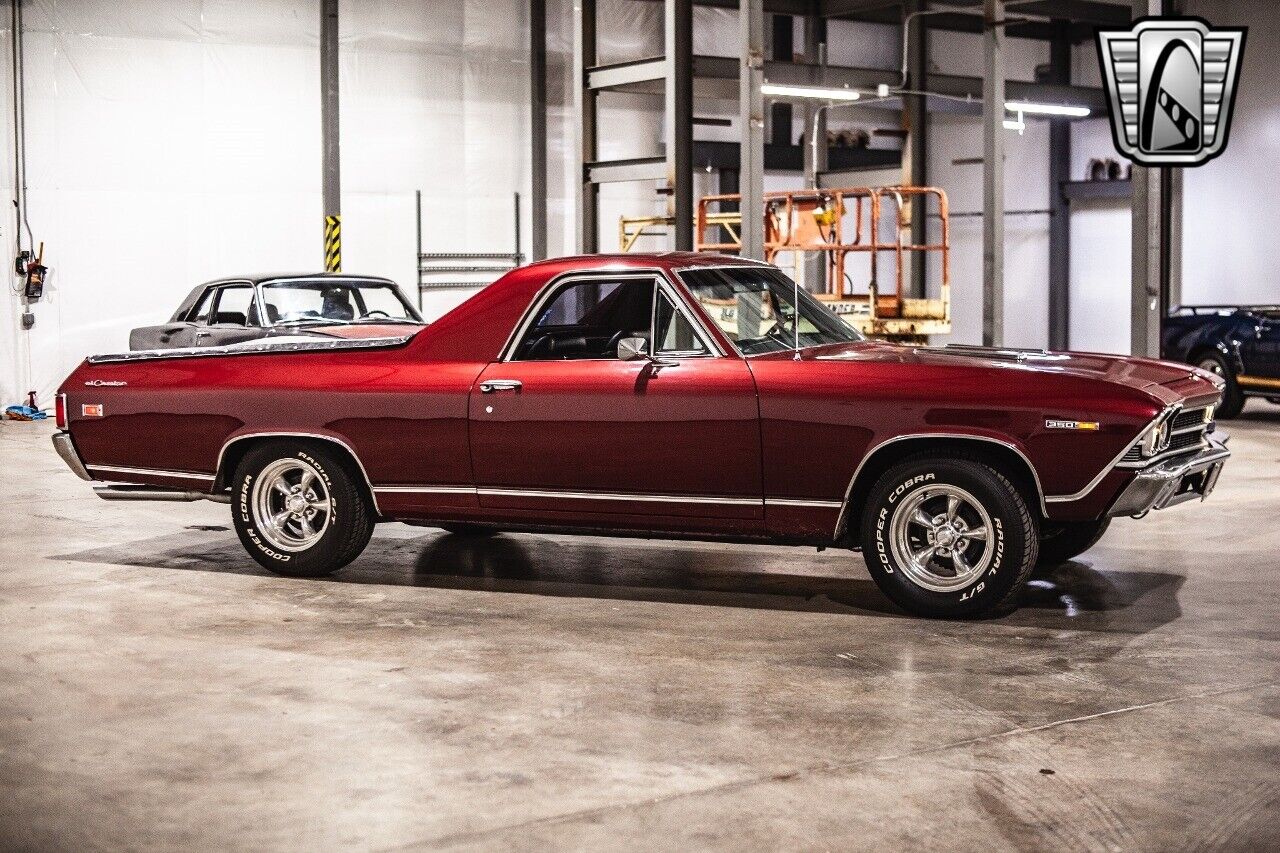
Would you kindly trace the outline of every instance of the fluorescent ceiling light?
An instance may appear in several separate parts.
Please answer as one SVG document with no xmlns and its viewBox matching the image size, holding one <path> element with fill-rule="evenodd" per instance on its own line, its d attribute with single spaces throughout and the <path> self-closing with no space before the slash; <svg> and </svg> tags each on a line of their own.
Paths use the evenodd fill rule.
<svg viewBox="0 0 1280 853">
<path fill-rule="evenodd" d="M 1090 115 L 1090 109 L 1086 107 L 1052 104 L 1046 104 L 1018 101 L 1006 101 L 1005 108 L 1010 111 L 1033 115 L 1048 115 L 1072 117 L 1084 117 Z"/>
<path fill-rule="evenodd" d="M 851 89 L 771 84 L 766 83 L 761 85 L 761 94 L 785 97 L 816 99 L 835 101 L 854 101 L 860 99 L 860 93 Z"/>
</svg>

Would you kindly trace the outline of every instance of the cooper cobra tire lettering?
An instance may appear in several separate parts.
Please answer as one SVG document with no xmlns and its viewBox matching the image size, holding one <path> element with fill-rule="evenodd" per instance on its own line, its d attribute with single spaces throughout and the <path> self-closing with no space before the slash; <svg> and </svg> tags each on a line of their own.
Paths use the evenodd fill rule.
<svg viewBox="0 0 1280 853">
<path fill-rule="evenodd" d="M 861 542 L 863 555 L 873 580 L 887 596 L 904 609 L 920 615 L 943 617 L 966 617 L 998 612 L 1010 606 L 1030 575 L 1039 541 L 1038 525 L 1029 508 L 1030 502 L 988 458 L 953 451 L 944 456 L 920 454 L 906 458 L 888 470 L 872 485 L 862 509 Z M 904 534 L 896 513 L 914 513 L 919 507 L 917 500 L 924 486 L 951 486 L 970 496 L 988 519 L 991 540 L 982 556 L 988 563 L 981 572 L 948 588 L 921 582 L 897 560 L 902 547 L 894 537 Z M 926 543 L 925 528 L 908 527 L 906 546 L 914 551 Z M 932 565 L 943 580 L 952 576 L 951 564 L 945 556 Z"/>
<path fill-rule="evenodd" d="M 369 496 L 362 487 L 355 464 L 339 450 L 320 442 L 282 439 L 253 445 L 239 463 L 233 482 L 238 483 L 232 513 L 232 520 L 243 545 L 259 564 L 272 571 L 296 577 L 322 576 L 337 570 L 359 555 L 369 540 L 374 524 Z M 272 546 L 256 527 L 254 493 L 259 474 L 270 465 L 289 458 L 304 462 L 317 474 L 329 500 L 329 518 L 323 534 L 304 549 L 283 553 Z"/>
<path fill-rule="evenodd" d="M 239 507 L 240 517 L 245 526 L 245 531 L 255 547 L 272 559 L 286 562 L 291 559 L 291 555 L 281 554 L 275 551 L 265 544 L 261 540 L 252 524 L 249 508 L 249 496 L 252 489 L 253 475 L 246 475 L 242 482 L 239 497 Z"/>
</svg>

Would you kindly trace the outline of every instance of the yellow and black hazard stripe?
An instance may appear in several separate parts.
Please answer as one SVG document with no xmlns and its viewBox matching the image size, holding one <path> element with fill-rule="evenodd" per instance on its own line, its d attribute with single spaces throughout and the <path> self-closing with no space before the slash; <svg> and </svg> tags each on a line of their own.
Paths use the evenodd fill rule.
<svg viewBox="0 0 1280 853">
<path fill-rule="evenodd" d="M 341 272 L 341 215 L 326 215 L 325 220 L 325 269 L 329 272 Z"/>
</svg>

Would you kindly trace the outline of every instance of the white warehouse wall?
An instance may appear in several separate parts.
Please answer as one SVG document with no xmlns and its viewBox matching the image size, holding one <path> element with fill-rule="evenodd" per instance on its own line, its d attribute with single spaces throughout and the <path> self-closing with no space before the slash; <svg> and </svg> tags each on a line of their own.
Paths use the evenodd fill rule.
<svg viewBox="0 0 1280 853">
<path fill-rule="evenodd" d="M 1280 254 L 1275 250 L 1276 235 L 1280 230 L 1280 211 L 1274 201 L 1280 197 L 1280 168 L 1276 167 L 1280 146 L 1280 88 L 1276 84 L 1274 58 L 1280 51 L 1280 7 L 1272 0 L 1188 0 L 1186 13 L 1203 16 L 1214 25 L 1249 27 L 1228 147 L 1219 157 L 1202 166 L 1185 170 L 1184 186 L 1183 303 L 1190 304 L 1280 303 Z"/>
<path fill-rule="evenodd" d="M 0 401 L 8 404 L 34 388 L 47 406 L 56 385 L 84 354 L 124 348 L 129 327 L 165 319 L 188 289 L 204 279 L 238 272 L 318 268 L 321 259 L 317 3 L 313 0 L 149 0 L 141 2 L 26 0 L 29 220 L 53 270 L 31 334 L 18 331 L 19 299 L 10 291 L 0 305 Z M 424 190 L 424 247 L 429 251 L 506 249 L 512 243 L 511 194 L 520 190 L 528 223 L 528 69 L 526 4 L 520 0 L 467 0 L 426 4 L 403 0 L 344 0 L 341 7 L 342 153 L 345 269 L 389 275 L 411 290 L 414 280 L 414 189 Z M 1184 301 L 1277 300 L 1278 258 L 1269 250 L 1275 215 L 1262 200 L 1278 181 L 1272 160 L 1280 130 L 1280 93 L 1268 84 L 1264 58 L 1280 45 L 1273 5 L 1262 0 L 1194 0 L 1191 10 L 1219 23 L 1249 24 L 1251 31 L 1230 149 L 1214 163 L 1186 172 Z M 1127 202 L 1075 204 L 1072 214 L 1072 346 L 1123 352 L 1128 341 L 1129 211 Z M 559 255 L 573 246 L 569 65 L 571 0 L 551 0 L 549 7 L 549 249 Z M 1047 342 L 1047 216 L 1010 216 L 1006 222 L 1006 340 L 1010 345 L 1041 346 Z M 954 212 L 980 209 L 982 167 L 952 162 L 981 155 L 981 125 L 975 114 L 934 114 L 930 181 L 949 190 Z M 981 335 L 981 222 L 953 220 L 954 342 L 977 342 Z M 602 156 L 655 153 L 663 124 L 658 98 L 618 95 L 602 105 Z M 660 3 L 601 0 L 601 61 L 660 53 Z M 1007 208 L 1047 207 L 1047 123 L 1032 120 L 1025 135 L 1007 134 Z M 892 28 L 832 24 L 833 61 L 894 68 L 900 53 Z M 620 184 L 601 193 L 601 248 L 613 249 L 619 215 L 663 212 L 663 201 L 647 184 Z M 934 34 L 934 64 L 942 72 L 981 74 L 981 39 L 968 34 Z M 737 51 L 734 10 L 696 8 L 696 52 L 731 55 Z M 1073 124 L 1073 177 L 1081 177 L 1089 156 L 1114 156 L 1103 119 Z M 1007 58 L 1010 78 L 1028 80 L 1048 53 L 1043 43 L 1011 39 Z M 1096 56 L 1091 42 L 1075 50 L 1076 82 L 1097 85 Z M 0 181 L 12 192 L 12 126 L 4 121 Z M 438 315 L 466 293 L 427 294 L 427 314 Z M 734 102 L 698 102 L 698 115 L 736 116 Z M 853 110 L 848 124 L 890 124 L 892 119 Z M 737 128 L 703 128 L 700 138 L 736 138 Z M 12 219 L 0 223 L 10 257 L 15 250 Z M 712 176 L 698 173 L 698 193 L 714 190 Z M 10 86 L 0 87 L 0 108 L 10 115 Z M 770 187 L 790 186 L 796 176 L 769 176 Z M 6 15 L 0 61 L 10 62 Z"/>
</svg>

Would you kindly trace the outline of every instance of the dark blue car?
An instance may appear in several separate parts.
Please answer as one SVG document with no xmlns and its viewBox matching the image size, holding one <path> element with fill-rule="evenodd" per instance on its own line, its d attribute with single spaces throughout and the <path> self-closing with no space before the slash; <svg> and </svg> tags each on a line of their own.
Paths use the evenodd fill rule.
<svg viewBox="0 0 1280 853">
<path fill-rule="evenodd" d="M 1218 418 L 1232 418 L 1239 414 L 1247 396 L 1260 396 L 1280 405 L 1280 305 L 1265 306 L 1185 306 L 1174 310 L 1164 323 L 1162 337 L 1162 356 L 1169 360 L 1186 362 L 1221 376 L 1226 384 L 1223 400 L 1217 412 Z"/>
</svg>

